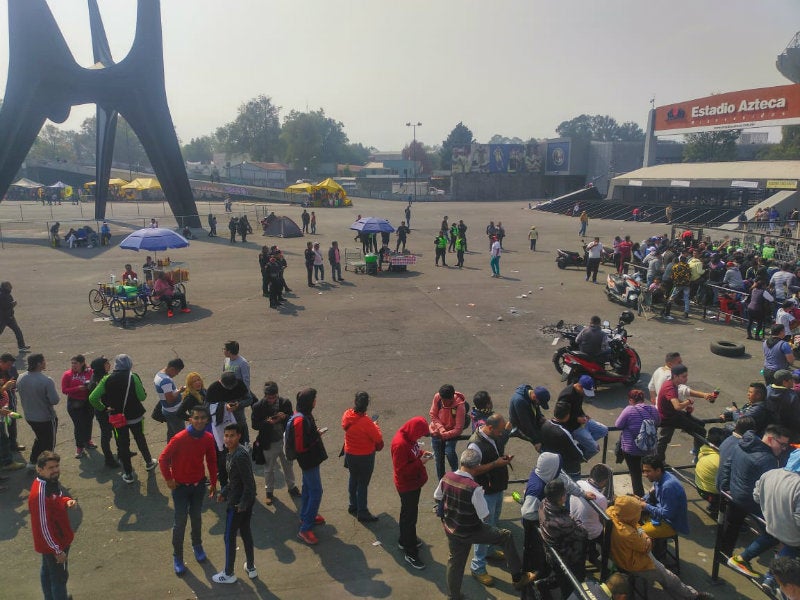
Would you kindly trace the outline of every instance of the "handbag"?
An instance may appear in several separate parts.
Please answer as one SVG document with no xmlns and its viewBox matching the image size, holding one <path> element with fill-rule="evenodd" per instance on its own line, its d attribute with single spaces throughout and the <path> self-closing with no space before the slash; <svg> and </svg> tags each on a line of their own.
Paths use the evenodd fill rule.
<svg viewBox="0 0 800 600">
<path fill-rule="evenodd" d="M 163 413 L 162 408 L 160 401 L 158 401 L 154 407 L 151 414 L 151 418 L 160 423 L 165 423 L 166 419 Z"/>
<path fill-rule="evenodd" d="M 124 398 L 123 407 L 121 413 L 109 414 L 108 417 L 109 422 L 115 429 L 119 429 L 123 427 L 127 426 L 127 420 L 124 411 L 127 403 L 127 399 L 130 387 L 131 380 L 132 376 L 129 372 L 129 377 Z"/>
</svg>

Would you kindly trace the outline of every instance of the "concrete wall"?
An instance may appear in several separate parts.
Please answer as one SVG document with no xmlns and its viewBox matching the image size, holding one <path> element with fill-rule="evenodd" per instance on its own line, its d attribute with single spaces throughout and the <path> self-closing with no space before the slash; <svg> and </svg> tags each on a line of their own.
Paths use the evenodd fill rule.
<svg viewBox="0 0 800 600">
<path fill-rule="evenodd" d="M 524 200 L 544 197 L 543 176 L 539 174 L 525 173 L 521 174 L 509 173 L 499 173 L 495 174 L 483 173 L 465 173 L 452 176 L 451 200 L 462 201 Z"/>
</svg>

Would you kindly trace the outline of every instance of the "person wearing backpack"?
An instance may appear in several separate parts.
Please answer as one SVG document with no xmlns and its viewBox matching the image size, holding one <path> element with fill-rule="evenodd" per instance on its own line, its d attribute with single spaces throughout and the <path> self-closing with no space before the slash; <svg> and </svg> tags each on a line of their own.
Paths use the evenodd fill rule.
<svg viewBox="0 0 800 600">
<path fill-rule="evenodd" d="M 644 497 L 644 489 L 641 468 L 641 458 L 654 452 L 657 442 L 656 428 L 660 423 L 660 416 L 656 407 L 650 404 L 646 404 L 643 391 L 638 389 L 633 389 L 628 392 L 628 405 L 622 411 L 615 422 L 615 426 L 620 429 L 620 443 L 625 462 L 629 471 L 633 493 L 639 497 Z M 650 431 L 650 435 L 639 435 Z"/>
<path fill-rule="evenodd" d="M 467 407 L 464 394 L 455 390 L 451 384 L 446 384 L 441 386 L 438 393 L 434 396 L 429 413 L 430 417 L 429 429 L 432 437 L 432 448 L 434 453 L 437 477 L 439 480 L 444 476 L 445 470 L 444 462 L 446 457 L 451 470 L 454 471 L 458 469 L 458 458 L 456 452 L 457 438 L 469 424 L 466 419 Z"/>
<path fill-rule="evenodd" d="M 318 539 L 311 529 L 316 525 L 325 524 L 325 519 L 318 513 L 323 491 L 320 473 L 320 464 L 328 458 L 321 436 L 324 431 L 318 429 L 312 413 L 316 403 L 317 391 L 313 388 L 305 388 L 296 395 L 296 412 L 288 422 L 284 440 L 285 452 L 288 459 L 296 458 L 302 472 L 302 487 L 300 515 L 301 523 L 298 538 L 310 545 L 318 544 Z"/>
</svg>

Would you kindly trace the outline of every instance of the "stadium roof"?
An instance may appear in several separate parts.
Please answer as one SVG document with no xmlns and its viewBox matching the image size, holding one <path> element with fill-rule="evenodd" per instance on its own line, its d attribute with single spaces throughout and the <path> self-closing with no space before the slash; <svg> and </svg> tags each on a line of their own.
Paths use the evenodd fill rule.
<svg viewBox="0 0 800 600">
<path fill-rule="evenodd" d="M 613 181 L 619 185 L 623 185 L 632 179 L 644 181 L 662 180 L 761 180 L 800 179 L 800 161 L 742 161 L 707 163 L 673 163 L 641 168 L 615 177 Z"/>
</svg>

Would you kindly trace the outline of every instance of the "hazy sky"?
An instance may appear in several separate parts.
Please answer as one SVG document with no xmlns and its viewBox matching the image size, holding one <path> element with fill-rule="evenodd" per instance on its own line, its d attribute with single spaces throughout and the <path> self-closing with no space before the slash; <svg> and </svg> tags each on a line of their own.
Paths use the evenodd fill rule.
<svg viewBox="0 0 800 600">
<path fill-rule="evenodd" d="M 343 123 L 350 140 L 383 150 L 399 150 L 412 139 L 406 121 L 422 122 L 416 137 L 427 145 L 439 145 L 460 120 L 469 127 L 478 141 L 485 142 L 494 134 L 524 138 L 554 137 L 557 124 L 582 113 L 611 115 L 620 122 L 631 120 L 643 126 L 651 97 L 660 105 L 723 92 L 789 83 L 774 69 L 775 58 L 800 28 L 800 3 L 796 0 L 678 0 L 655 2 L 644 0 L 494 0 L 404 0 L 162 0 L 162 15 L 167 93 L 175 125 L 182 142 L 211 132 L 235 117 L 239 104 L 261 93 L 269 95 L 285 117 L 290 110 L 324 109 L 327 115 Z M 48 0 L 79 65 L 92 64 L 87 4 L 85 0 Z M 136 12 L 135 0 L 99 0 L 114 58 L 119 61 L 126 55 L 133 37 Z M 76 107 L 65 126 L 77 129 L 83 119 L 94 114 L 94 106 Z M 8 44 L 0 44 L 0 79 L 4 91 L 8 60 Z M 7 1 L 0 12 L 0 30 L 7 40 Z"/>
</svg>

